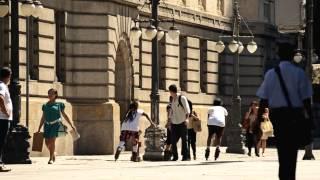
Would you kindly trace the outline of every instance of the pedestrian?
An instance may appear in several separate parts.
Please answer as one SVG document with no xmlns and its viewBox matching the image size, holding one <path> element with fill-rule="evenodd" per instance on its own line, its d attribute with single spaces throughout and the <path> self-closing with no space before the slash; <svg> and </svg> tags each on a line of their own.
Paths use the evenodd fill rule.
<svg viewBox="0 0 320 180">
<path fill-rule="evenodd" d="M 292 45 L 288 44 L 282 44 L 279 48 L 278 52 L 280 59 L 280 64 L 276 67 L 270 70 L 265 74 L 265 78 L 257 92 L 257 96 L 261 97 L 260 104 L 260 108 L 258 117 L 262 119 L 263 109 L 269 106 L 270 112 L 270 118 L 273 123 L 276 145 L 278 153 L 279 169 L 279 180 L 296 180 L 295 172 L 296 173 L 297 154 L 299 147 L 303 147 L 306 145 L 311 143 L 311 131 L 313 118 L 311 106 L 312 88 L 311 82 L 303 70 L 292 63 L 294 49 Z"/>
<path fill-rule="evenodd" d="M 205 152 L 205 156 L 206 160 L 208 160 L 210 153 L 211 142 L 214 135 L 215 135 L 214 144 L 215 147 L 216 145 L 215 156 L 215 160 L 217 160 L 219 156 L 220 152 L 220 150 L 221 140 L 223 135 L 226 122 L 225 120 L 228 115 L 228 113 L 226 109 L 222 106 L 223 104 L 222 100 L 220 98 L 216 98 L 213 103 L 213 106 L 208 109 L 208 122 L 207 126 L 208 128 L 207 147 Z"/>
<path fill-rule="evenodd" d="M 258 143 L 258 152 L 260 152 L 260 148 L 262 148 L 262 155 L 264 158 L 265 148 L 266 150 L 267 140 L 268 138 L 273 136 L 273 126 L 269 118 L 269 109 L 267 108 L 266 107 L 262 117 L 262 121 L 260 125 L 260 127 L 262 134 L 260 141 Z"/>
<path fill-rule="evenodd" d="M 6 167 L 5 167 L 4 163 L 2 159 L 3 158 L 3 154 L 7 139 L 9 132 L 10 126 L 12 122 L 13 114 L 13 108 L 8 87 L 9 81 L 10 83 L 11 74 L 11 70 L 7 67 L 2 67 L 0 73 L 0 123 L 0 172 L 8 172 L 12 170 Z"/>
<path fill-rule="evenodd" d="M 172 137 L 171 136 L 171 116 L 172 112 L 171 108 L 172 98 L 170 95 L 169 102 L 169 103 L 166 108 L 167 116 L 167 121 L 165 126 L 166 128 L 167 133 L 167 137 L 165 143 L 164 160 L 166 160 L 166 161 L 170 160 L 172 155 L 171 144 L 172 144 L 171 141 Z"/>
<path fill-rule="evenodd" d="M 126 142 L 130 140 L 131 141 L 133 146 L 132 148 L 132 152 L 131 161 L 137 162 L 140 161 L 139 156 L 139 137 L 141 132 L 139 128 L 139 123 L 141 116 L 143 116 L 147 118 L 147 119 L 151 124 L 151 125 L 155 126 L 157 125 L 153 123 L 149 117 L 142 109 L 138 109 L 139 107 L 139 102 L 135 100 L 129 105 L 129 109 L 126 115 L 124 120 L 122 122 L 121 127 L 120 142 L 117 148 L 115 155 L 115 160 L 117 160 L 122 150 L 124 150 Z"/>
<path fill-rule="evenodd" d="M 242 123 L 242 127 L 245 129 L 246 133 L 246 144 L 248 148 L 248 156 L 251 156 L 251 150 L 254 146 L 255 154 L 259 158 L 258 143 L 261 136 L 260 126 L 258 120 L 257 121 L 258 109 L 258 102 L 256 101 L 252 101 L 248 110 L 245 114 L 244 119 Z"/>
<path fill-rule="evenodd" d="M 188 132 L 188 158 L 191 159 L 191 157 L 190 152 L 192 148 L 193 158 L 195 161 L 196 159 L 196 142 L 197 132 L 200 131 L 201 131 L 201 123 L 199 118 L 196 112 L 195 111 L 191 111 L 193 112 L 189 115 L 187 126 Z"/>
<path fill-rule="evenodd" d="M 73 129 L 75 130 L 75 128 L 71 122 L 68 116 L 65 112 L 65 107 L 64 103 L 55 101 L 58 97 L 58 93 L 56 89 L 52 88 L 48 90 L 48 97 L 49 101 L 46 103 L 42 105 L 42 115 L 40 123 L 38 130 L 39 133 L 44 123 L 44 133 L 45 143 L 49 151 L 50 155 L 49 159 L 48 164 L 52 164 L 54 163 L 56 159 L 55 150 L 55 146 L 56 138 L 66 135 L 66 127 L 62 122 L 62 118 L 64 118 L 72 128 Z"/>
<path fill-rule="evenodd" d="M 173 84 L 169 86 L 170 97 L 171 95 L 173 97 L 171 108 L 172 109 L 171 124 L 172 149 L 173 157 L 172 161 L 178 161 L 177 143 L 181 137 L 182 151 L 182 161 L 189 161 L 188 155 L 187 136 L 187 120 L 189 116 L 190 112 L 189 104 L 187 98 L 177 93 L 177 86 Z"/>
</svg>

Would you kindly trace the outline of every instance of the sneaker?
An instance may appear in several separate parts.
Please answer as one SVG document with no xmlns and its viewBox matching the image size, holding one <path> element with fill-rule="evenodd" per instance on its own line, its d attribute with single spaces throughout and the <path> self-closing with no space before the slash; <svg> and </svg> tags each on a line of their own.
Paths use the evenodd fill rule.
<svg viewBox="0 0 320 180">
<path fill-rule="evenodd" d="M 210 154 L 210 149 L 208 147 L 205 151 L 205 157 L 207 161 Z"/>
<path fill-rule="evenodd" d="M 53 160 L 49 160 L 48 163 L 49 164 L 53 164 L 54 163 Z"/>
<path fill-rule="evenodd" d="M 8 172 L 12 170 L 8 168 L 7 168 L 3 165 L 0 165 L 0 172 Z"/>
<path fill-rule="evenodd" d="M 215 160 L 217 160 L 219 156 L 220 152 L 220 149 L 218 148 L 216 148 L 215 153 Z"/>
<path fill-rule="evenodd" d="M 251 156 L 251 152 L 247 152 L 249 153 L 246 155 Z"/>
</svg>

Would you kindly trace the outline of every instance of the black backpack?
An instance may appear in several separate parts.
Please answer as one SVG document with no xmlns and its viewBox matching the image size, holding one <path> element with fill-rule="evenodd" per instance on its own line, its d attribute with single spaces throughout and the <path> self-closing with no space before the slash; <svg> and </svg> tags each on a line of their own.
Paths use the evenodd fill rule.
<svg viewBox="0 0 320 180">
<path fill-rule="evenodd" d="M 190 109 L 190 113 L 191 115 L 193 108 L 192 107 L 192 103 L 187 97 L 187 101 Z M 178 98 L 178 101 L 179 105 L 183 107 L 184 109 L 184 107 L 181 101 L 181 94 Z"/>
</svg>

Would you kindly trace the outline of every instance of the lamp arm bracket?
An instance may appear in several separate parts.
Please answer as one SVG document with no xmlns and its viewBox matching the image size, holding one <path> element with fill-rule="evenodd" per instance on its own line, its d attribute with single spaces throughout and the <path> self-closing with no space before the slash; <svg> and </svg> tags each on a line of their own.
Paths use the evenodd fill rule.
<svg viewBox="0 0 320 180">
<path fill-rule="evenodd" d="M 254 36 L 241 36 L 231 35 L 233 36 L 229 35 L 224 35 L 226 36 L 219 36 L 219 38 L 236 38 L 236 37 L 244 39 L 245 38 L 254 38 Z"/>
</svg>

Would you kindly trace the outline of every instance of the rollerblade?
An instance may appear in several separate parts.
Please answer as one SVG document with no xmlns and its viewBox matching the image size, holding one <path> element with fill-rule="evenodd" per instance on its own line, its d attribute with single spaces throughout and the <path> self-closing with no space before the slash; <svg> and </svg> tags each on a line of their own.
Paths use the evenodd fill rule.
<svg viewBox="0 0 320 180">
<path fill-rule="evenodd" d="M 220 149 L 217 147 L 215 151 L 215 160 L 217 160 L 219 156 L 220 152 Z"/>
<path fill-rule="evenodd" d="M 210 153 L 210 149 L 208 147 L 205 151 L 205 156 L 206 160 L 208 160 Z"/>
<path fill-rule="evenodd" d="M 116 162 L 117 160 L 118 159 L 122 149 L 121 147 L 118 147 L 114 157 L 115 159 Z"/>
</svg>

